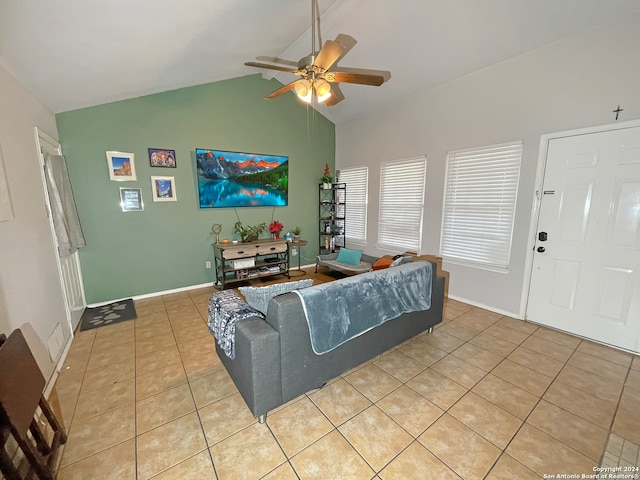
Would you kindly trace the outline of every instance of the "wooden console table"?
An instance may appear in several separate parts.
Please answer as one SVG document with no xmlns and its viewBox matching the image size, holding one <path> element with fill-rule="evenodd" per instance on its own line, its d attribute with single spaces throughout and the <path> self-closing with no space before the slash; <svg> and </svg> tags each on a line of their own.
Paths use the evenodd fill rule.
<svg viewBox="0 0 640 480">
<path fill-rule="evenodd" d="M 290 279 L 289 270 L 289 249 L 286 239 L 263 239 L 257 241 L 241 243 L 219 243 L 213 244 L 216 274 L 216 287 L 223 289 L 229 284 L 244 282 L 252 278 L 267 277 L 275 275 L 287 275 Z"/>
</svg>

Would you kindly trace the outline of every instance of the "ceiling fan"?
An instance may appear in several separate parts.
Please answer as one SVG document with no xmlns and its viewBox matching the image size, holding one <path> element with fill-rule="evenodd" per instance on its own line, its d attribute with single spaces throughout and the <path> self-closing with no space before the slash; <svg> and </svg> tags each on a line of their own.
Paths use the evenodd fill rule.
<svg viewBox="0 0 640 480">
<path fill-rule="evenodd" d="M 316 19 L 319 14 L 317 0 L 311 0 L 312 6 L 312 53 L 296 62 L 272 57 L 258 57 L 257 59 L 282 64 L 278 65 L 255 62 L 244 62 L 248 66 L 276 70 L 295 74 L 301 78 L 294 81 L 266 95 L 264 99 L 272 99 L 293 89 L 299 98 L 308 103 L 312 101 L 315 93 L 318 102 L 330 106 L 334 105 L 345 99 L 338 85 L 339 82 L 375 86 L 380 86 L 390 78 L 390 72 L 386 71 L 349 68 L 342 68 L 338 71 L 330 70 L 357 42 L 350 36 L 341 34 L 334 40 L 328 40 L 320 50 L 316 53 Z"/>
</svg>

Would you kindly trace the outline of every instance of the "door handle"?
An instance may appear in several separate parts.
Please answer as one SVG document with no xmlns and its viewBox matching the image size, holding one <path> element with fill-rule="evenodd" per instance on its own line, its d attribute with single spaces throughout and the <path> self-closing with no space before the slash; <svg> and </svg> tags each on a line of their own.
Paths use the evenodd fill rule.
<svg viewBox="0 0 640 480">
<path fill-rule="evenodd" d="M 541 253 L 545 252 L 545 247 L 540 246 L 540 247 L 537 248 L 537 252 Z"/>
</svg>

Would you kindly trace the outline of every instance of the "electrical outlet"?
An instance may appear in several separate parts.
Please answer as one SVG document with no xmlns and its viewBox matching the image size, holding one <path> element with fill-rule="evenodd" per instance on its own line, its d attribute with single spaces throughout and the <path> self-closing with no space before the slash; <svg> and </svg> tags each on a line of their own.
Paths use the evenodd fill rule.
<svg viewBox="0 0 640 480">
<path fill-rule="evenodd" d="M 205 263 L 205 267 L 206 269 L 210 269 L 211 267 L 211 261 L 207 260 Z"/>
<path fill-rule="evenodd" d="M 291 256 L 297 256 L 298 252 L 297 253 L 297 249 L 292 249 L 291 254 Z"/>
</svg>

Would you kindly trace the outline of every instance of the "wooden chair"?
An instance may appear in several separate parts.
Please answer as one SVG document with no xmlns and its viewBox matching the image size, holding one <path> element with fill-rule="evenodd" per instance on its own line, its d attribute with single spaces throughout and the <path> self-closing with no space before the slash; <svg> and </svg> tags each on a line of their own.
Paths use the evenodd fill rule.
<svg viewBox="0 0 640 480">
<path fill-rule="evenodd" d="M 13 437 L 28 464 L 28 475 L 34 474 L 42 480 L 53 480 L 55 476 L 55 464 L 59 447 L 66 442 L 67 436 L 43 395 L 45 380 L 31 352 L 21 331 L 17 329 L 12 332 L 10 336 L 0 335 L 0 448 L 0 469 L 7 480 L 20 480 L 25 478 L 24 472 L 14 463 L 12 452 L 7 451 L 10 436 Z M 36 418 L 38 406 L 53 431 L 53 438 L 49 444 Z"/>
</svg>

